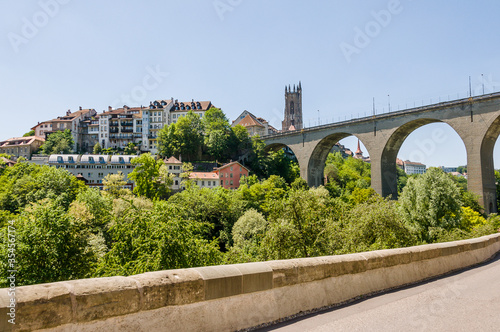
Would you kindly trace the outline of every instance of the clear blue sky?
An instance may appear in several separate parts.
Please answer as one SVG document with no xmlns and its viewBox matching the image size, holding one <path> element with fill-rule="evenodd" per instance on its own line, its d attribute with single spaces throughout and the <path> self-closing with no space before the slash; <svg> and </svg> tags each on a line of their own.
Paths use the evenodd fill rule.
<svg viewBox="0 0 500 332">
<path fill-rule="evenodd" d="M 67 109 L 94 108 L 100 112 L 109 106 L 149 104 L 150 100 L 174 97 L 180 100 L 210 100 L 233 119 L 246 109 L 280 127 L 284 105 L 284 86 L 302 81 L 305 126 L 318 124 L 318 113 L 322 123 L 371 112 L 373 96 L 376 101 L 377 112 L 387 111 L 389 99 L 393 109 L 441 100 L 467 95 L 469 75 L 476 94 L 482 91 L 481 74 L 485 74 L 485 91 L 500 90 L 500 34 L 500 3 L 496 1 L 417 1 L 401 0 L 397 6 L 391 1 L 200 0 L 196 1 L 85 1 L 63 0 L 19 1 L 7 0 L 0 4 L 0 73 L 2 84 L 0 91 L 0 140 L 22 135 L 38 122 L 64 114 Z M 414 158 L 431 166 L 466 164 L 465 148 L 455 132 L 445 125 L 427 125 L 410 135 L 400 151 L 400 159 Z M 419 146 L 435 130 L 443 130 L 446 140 L 423 152 Z M 355 41 L 358 29 L 371 32 L 367 39 Z M 358 48 L 346 56 L 341 46 L 347 44 Z M 376 22 L 374 14 L 392 10 L 390 17 L 379 14 L 382 24 Z M 495 148 L 495 166 L 500 168 L 500 150 Z M 355 140 L 345 140 L 350 148 L 355 148 Z M 150 77 L 150 72 L 156 72 L 156 78 Z M 44 9 L 40 4 L 52 4 Z"/>
</svg>

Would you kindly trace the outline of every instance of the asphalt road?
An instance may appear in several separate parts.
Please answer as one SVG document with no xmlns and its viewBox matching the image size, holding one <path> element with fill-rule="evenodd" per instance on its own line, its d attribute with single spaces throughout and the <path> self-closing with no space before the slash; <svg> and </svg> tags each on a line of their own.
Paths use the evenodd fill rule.
<svg viewBox="0 0 500 332">
<path fill-rule="evenodd" d="M 500 331 L 500 254 L 494 259 L 479 266 L 426 282 L 361 300 L 354 303 L 301 317 L 259 330 L 261 331 L 410 331 Z"/>
</svg>

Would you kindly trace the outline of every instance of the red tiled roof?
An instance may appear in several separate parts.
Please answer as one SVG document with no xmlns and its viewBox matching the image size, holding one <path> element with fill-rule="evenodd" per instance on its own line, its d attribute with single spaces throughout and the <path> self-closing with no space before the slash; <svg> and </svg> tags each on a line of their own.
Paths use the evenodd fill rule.
<svg viewBox="0 0 500 332">
<path fill-rule="evenodd" d="M 249 169 L 237 161 L 233 161 L 233 162 L 228 163 L 221 166 L 217 168 L 214 169 L 217 170 L 221 170 L 226 168 L 232 165 L 236 165 L 234 164 L 240 165 L 238 166 L 245 168 L 248 172 L 249 170 Z"/>
<path fill-rule="evenodd" d="M 11 138 L 5 141 L 1 141 L 0 143 L 0 147 L 9 146 L 13 146 L 28 145 L 32 144 L 35 140 L 44 141 L 45 141 L 45 139 L 41 137 L 35 136 L 29 136 L 27 137 L 23 137 Z"/>
<path fill-rule="evenodd" d="M 408 160 L 404 162 L 406 164 L 404 165 L 420 166 L 427 166 L 423 164 L 418 162 L 412 162 Z"/>
<path fill-rule="evenodd" d="M 191 172 L 189 178 L 192 179 L 205 179 L 214 180 L 218 180 L 219 178 L 218 174 L 213 172 Z"/>
<path fill-rule="evenodd" d="M 254 127 L 252 126 L 265 127 L 248 114 L 237 124 L 244 126 L 245 127 Z"/>
<path fill-rule="evenodd" d="M 172 156 L 172 157 L 169 158 L 164 161 L 167 164 L 181 164 L 183 163 L 176 158 Z"/>
</svg>

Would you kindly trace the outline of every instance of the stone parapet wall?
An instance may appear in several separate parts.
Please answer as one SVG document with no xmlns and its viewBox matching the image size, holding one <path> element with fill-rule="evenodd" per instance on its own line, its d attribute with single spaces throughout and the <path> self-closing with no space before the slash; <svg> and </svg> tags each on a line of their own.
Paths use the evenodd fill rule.
<svg viewBox="0 0 500 332">
<path fill-rule="evenodd" d="M 115 277 L 77 280 L 20 287 L 16 288 L 16 325 L 7 323 L 10 297 L 7 289 L 0 289 L 0 331 L 48 330 L 55 331 L 228 331 L 243 329 L 278 320 L 298 313 L 344 302 L 357 297 L 417 282 L 485 261 L 500 251 L 500 233 L 476 239 L 354 254 L 230 265 L 193 268 L 152 272 L 126 277 Z"/>
</svg>

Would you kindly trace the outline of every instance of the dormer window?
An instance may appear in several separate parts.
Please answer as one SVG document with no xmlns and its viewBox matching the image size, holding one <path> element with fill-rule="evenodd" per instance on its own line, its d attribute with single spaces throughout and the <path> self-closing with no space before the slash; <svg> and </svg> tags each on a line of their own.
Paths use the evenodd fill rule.
<svg viewBox="0 0 500 332">
<path fill-rule="evenodd" d="M 124 158 L 123 157 L 119 157 L 119 161 L 120 163 L 124 163 Z"/>
<path fill-rule="evenodd" d="M 94 161 L 93 157 L 89 157 L 89 162 L 91 163 L 95 162 Z"/>
<path fill-rule="evenodd" d="M 58 162 L 62 163 L 63 161 L 63 160 L 62 156 L 58 156 L 57 158 L 57 162 Z"/>
<path fill-rule="evenodd" d="M 189 110 L 191 109 L 190 106 L 187 106 L 186 109 Z"/>
<path fill-rule="evenodd" d="M 104 157 L 99 157 L 99 161 L 100 163 L 104 163 Z"/>
<path fill-rule="evenodd" d="M 69 162 L 74 162 L 73 157 L 71 156 L 69 156 L 68 159 Z"/>
</svg>

